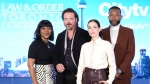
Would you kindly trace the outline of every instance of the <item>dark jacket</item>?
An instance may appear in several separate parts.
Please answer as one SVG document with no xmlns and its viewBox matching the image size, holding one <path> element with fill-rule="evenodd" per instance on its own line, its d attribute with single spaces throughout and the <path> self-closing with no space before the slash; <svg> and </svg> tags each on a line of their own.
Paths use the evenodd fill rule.
<svg viewBox="0 0 150 84">
<path fill-rule="evenodd" d="M 74 39 L 73 46 L 73 50 L 72 48 L 73 52 L 73 56 L 75 61 L 78 67 L 78 65 L 80 54 L 80 50 L 82 45 L 86 42 L 87 42 L 91 40 L 91 38 L 86 30 L 82 29 L 78 27 L 77 27 Z M 64 61 L 65 63 L 64 48 L 65 36 L 66 30 L 65 30 L 59 34 L 58 35 L 56 42 L 56 48 L 55 53 L 53 57 L 53 63 L 56 69 L 56 65 L 60 63 L 64 65 L 65 64 Z M 57 72 L 56 80 L 56 84 L 63 84 L 63 77 L 64 73 L 61 73 Z"/>
</svg>

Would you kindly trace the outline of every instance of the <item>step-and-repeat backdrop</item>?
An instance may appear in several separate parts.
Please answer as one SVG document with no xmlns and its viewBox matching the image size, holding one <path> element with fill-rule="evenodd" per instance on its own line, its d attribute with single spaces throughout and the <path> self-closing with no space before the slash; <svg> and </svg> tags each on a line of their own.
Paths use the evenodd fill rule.
<svg viewBox="0 0 150 84">
<path fill-rule="evenodd" d="M 150 29 L 150 8 L 149 1 L 147 0 L 146 1 L 138 0 L 123 1 L 117 0 L 85 0 L 86 4 L 86 8 L 84 8 L 81 13 L 81 5 L 80 5 L 78 0 L 23 0 L 1 0 L 0 3 L 0 18 L 1 16 L 0 23 L 0 69 L 0 77 L 29 77 L 29 75 L 27 65 L 27 59 L 28 49 L 30 44 L 33 40 L 33 35 L 39 21 L 44 20 L 42 19 L 47 19 L 51 21 L 54 27 L 55 36 L 55 40 L 53 42 L 54 44 L 58 33 L 59 33 L 65 29 L 65 28 L 62 21 L 61 16 L 62 11 L 67 8 L 70 7 L 76 10 L 79 15 L 80 19 L 79 22 L 79 26 L 83 25 L 82 27 L 87 30 L 87 22 L 91 19 L 96 19 L 100 21 L 102 28 L 109 26 L 108 15 L 108 9 L 112 6 L 118 6 L 121 8 L 123 17 L 121 23 L 124 27 L 125 26 L 132 28 L 134 31 L 136 46 L 135 58 L 134 59 L 132 63 L 133 78 L 137 78 L 141 77 L 142 78 L 146 78 L 150 77 L 150 57 L 149 59 L 150 51 L 150 41 L 149 37 Z M 81 18 L 83 18 L 83 24 L 81 24 Z M 83 16 L 81 14 L 82 12 Z"/>
</svg>

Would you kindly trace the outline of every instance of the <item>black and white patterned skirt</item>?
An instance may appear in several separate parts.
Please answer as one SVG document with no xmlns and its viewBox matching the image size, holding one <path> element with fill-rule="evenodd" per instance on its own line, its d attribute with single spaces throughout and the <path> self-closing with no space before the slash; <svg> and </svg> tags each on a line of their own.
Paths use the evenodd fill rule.
<svg viewBox="0 0 150 84">
<path fill-rule="evenodd" d="M 54 84 L 54 80 L 53 75 L 55 72 L 54 68 L 52 64 L 44 65 L 40 65 L 36 64 L 35 66 L 35 70 L 38 83 L 39 84 Z"/>
</svg>

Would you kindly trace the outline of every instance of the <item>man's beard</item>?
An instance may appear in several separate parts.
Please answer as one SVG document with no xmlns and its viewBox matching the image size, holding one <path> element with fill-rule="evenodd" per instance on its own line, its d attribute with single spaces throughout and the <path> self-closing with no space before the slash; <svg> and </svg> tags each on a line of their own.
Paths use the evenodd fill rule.
<svg viewBox="0 0 150 84">
<path fill-rule="evenodd" d="M 66 29 L 69 30 L 71 30 L 76 26 L 71 24 L 69 25 L 70 26 L 66 25 Z"/>
<path fill-rule="evenodd" d="M 109 20 L 110 24 L 113 26 L 118 26 L 116 25 L 120 24 L 120 20 Z M 116 23 L 113 23 L 113 21 L 116 21 Z"/>
<path fill-rule="evenodd" d="M 74 28 L 70 27 L 66 27 L 67 30 L 72 30 Z"/>
</svg>

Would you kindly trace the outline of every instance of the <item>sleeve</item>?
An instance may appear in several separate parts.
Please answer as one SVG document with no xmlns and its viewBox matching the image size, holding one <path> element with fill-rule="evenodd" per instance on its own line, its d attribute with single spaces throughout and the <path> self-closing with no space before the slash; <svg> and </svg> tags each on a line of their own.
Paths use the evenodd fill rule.
<svg viewBox="0 0 150 84">
<path fill-rule="evenodd" d="M 59 62 L 59 44 L 60 40 L 59 42 L 60 37 L 59 39 L 60 33 L 57 37 L 55 45 L 55 49 L 52 57 L 52 62 L 54 65 L 56 69 L 56 66 Z"/>
<path fill-rule="evenodd" d="M 119 67 L 118 68 L 122 70 L 123 74 L 125 72 L 128 66 L 130 66 L 132 61 L 134 57 L 135 51 L 135 41 L 133 31 L 132 29 L 129 34 L 128 44 L 127 42 L 128 46 L 127 44 L 127 52 L 125 57 L 123 61 Z"/>
<path fill-rule="evenodd" d="M 112 84 L 113 81 L 115 77 L 116 73 L 116 63 L 113 49 L 111 44 L 108 42 L 107 52 L 108 62 L 109 70 L 108 81 L 107 79 L 108 84 Z"/>
<path fill-rule="evenodd" d="M 84 52 L 83 54 L 84 50 L 84 45 L 82 45 L 81 50 L 79 61 L 78 69 L 77 76 L 77 84 L 82 84 L 82 77 L 83 71 L 85 67 L 84 62 L 85 64 L 84 59 L 85 61 L 84 56 Z"/>
<path fill-rule="evenodd" d="M 30 46 L 29 47 L 28 54 L 28 58 L 31 58 L 36 59 L 36 56 L 38 52 L 38 48 L 36 43 L 34 42 L 36 41 L 32 42 Z"/>
</svg>

